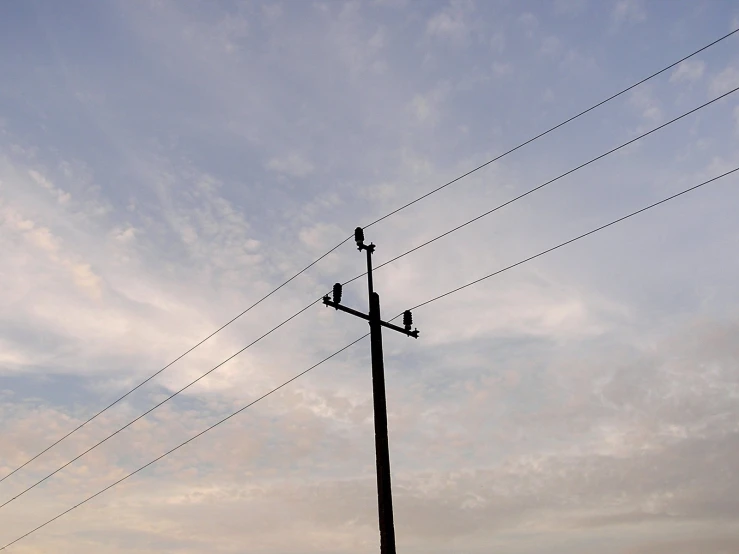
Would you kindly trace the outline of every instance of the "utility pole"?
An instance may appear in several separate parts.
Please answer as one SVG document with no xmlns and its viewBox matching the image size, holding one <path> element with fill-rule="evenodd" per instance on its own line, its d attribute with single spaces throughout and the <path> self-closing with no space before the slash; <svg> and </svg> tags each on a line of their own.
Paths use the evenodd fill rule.
<svg viewBox="0 0 739 554">
<path fill-rule="evenodd" d="M 365 245 L 363 229 L 359 226 L 355 231 L 355 239 L 359 251 L 365 250 L 367 257 L 367 268 L 369 299 L 369 315 L 341 305 L 342 285 L 337 282 L 333 288 L 333 301 L 326 295 L 323 299 L 323 304 L 367 320 L 370 328 L 374 414 L 378 504 L 381 554 L 396 554 L 392 500 L 387 421 L 387 413 L 384 374 L 384 367 L 382 343 L 382 327 L 386 327 L 414 338 L 418 338 L 419 330 L 411 331 L 412 317 L 410 310 L 406 310 L 403 315 L 404 328 L 381 320 L 380 302 L 379 295 L 373 290 L 372 256 L 375 248 L 374 244 Z"/>
</svg>

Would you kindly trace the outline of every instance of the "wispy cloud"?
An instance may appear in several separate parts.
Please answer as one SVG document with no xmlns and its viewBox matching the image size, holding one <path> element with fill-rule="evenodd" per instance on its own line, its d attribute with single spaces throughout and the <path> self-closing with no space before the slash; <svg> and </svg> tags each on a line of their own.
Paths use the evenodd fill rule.
<svg viewBox="0 0 739 554">
<path fill-rule="evenodd" d="M 267 163 L 267 168 L 278 173 L 296 177 L 305 177 L 311 174 L 315 168 L 313 164 L 301 155 L 293 153 L 282 157 L 271 158 Z"/>
<path fill-rule="evenodd" d="M 674 70 L 670 76 L 670 82 L 693 82 L 702 78 L 705 68 L 705 62 L 697 59 L 691 59 L 683 62 Z"/>
<path fill-rule="evenodd" d="M 613 8 L 612 16 L 616 22 L 644 22 L 647 18 L 647 13 L 644 4 L 642 0 L 617 0 Z"/>
<path fill-rule="evenodd" d="M 713 95 L 718 95 L 723 94 L 739 86 L 739 69 L 733 66 L 728 66 L 711 80 L 710 89 Z"/>
<path fill-rule="evenodd" d="M 0 276 L 0 475 L 8 472 L 247 308 L 361 226 L 453 179 L 655 70 L 652 61 L 684 55 L 673 32 L 688 18 L 696 24 L 695 45 L 715 39 L 732 14 L 726 6 L 708 5 L 701 13 L 678 8 L 647 18 L 644 3 L 561 2 L 542 8 L 480 2 L 179 3 L 161 1 L 83 6 L 49 3 L 11 10 L 0 47 L 26 54 L 5 59 L 0 94 L 0 247 L 4 253 Z M 586 554 L 605 540 L 615 554 L 710 551 L 734 547 L 737 487 L 729 477 L 736 464 L 738 262 L 726 253 L 735 250 L 737 189 L 735 178 L 724 180 L 415 310 L 419 341 L 387 332 L 384 343 L 398 544 L 409 552 L 488 552 Z M 264 553 L 373 552 L 378 547 L 369 344 L 362 342 L 158 463 L 19 543 L 27 552 L 232 552 L 245 544 Z M 638 148 L 600 160 L 377 270 L 374 277 L 385 318 L 517 262 L 738 164 L 735 105 L 729 100 L 641 141 Z M 366 323 L 317 304 L 45 483 L 4 508 L 3 545 L 267 392 L 367 331 Z M 732 49 L 716 48 L 419 202 L 365 230 L 379 265 L 606 151 L 732 82 Z M 365 257 L 349 241 L 138 391 L 1 485 L 3 501 L 209 370 L 341 282 L 365 271 Z M 344 289 L 345 304 L 366 310 L 366 281 L 360 278 Z M 641 22 L 624 43 L 614 23 Z M 587 13 L 589 34 L 571 31 Z"/>
<path fill-rule="evenodd" d="M 426 30 L 429 35 L 443 39 L 450 40 L 457 43 L 464 43 L 468 38 L 471 28 L 471 24 L 468 18 L 475 10 L 475 6 L 473 0 L 455 0 L 446 7 L 434 14 L 428 21 L 426 25 Z"/>
</svg>

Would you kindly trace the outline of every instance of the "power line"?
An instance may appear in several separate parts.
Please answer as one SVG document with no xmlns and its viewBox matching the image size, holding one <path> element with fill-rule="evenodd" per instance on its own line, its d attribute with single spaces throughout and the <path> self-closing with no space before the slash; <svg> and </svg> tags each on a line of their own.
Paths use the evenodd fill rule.
<svg viewBox="0 0 739 554">
<path fill-rule="evenodd" d="M 282 388 L 369 336 L 368 332 L 317 363 L 286 381 L 255 400 L 246 405 L 144 465 L 104 488 L 75 505 L 0 548 L 3 550 L 25 538 L 100 495 L 186 445 Z M 738 167 L 695 185 L 598 227 L 520 261 L 418 304 L 412 310 L 422 307 L 493 277 L 595 233 L 695 190 L 729 175 L 739 171 Z M 391 319 L 396 319 L 403 314 L 399 314 Z"/>
<path fill-rule="evenodd" d="M 58 473 L 87 454 L 149 414 L 165 403 L 172 399 L 223 365 L 237 356 L 308 309 L 321 299 L 317 299 L 259 337 L 209 370 L 192 381 L 129 422 L 101 440 L 41 479 L 26 488 L 0 505 L 0 509 L 4 507 L 33 489 Z"/>
<path fill-rule="evenodd" d="M 414 310 L 462 290 L 504 272 L 565 246 L 639 214 L 660 205 L 679 197 L 717 180 L 739 171 L 738 167 L 665 198 L 594 229 L 562 243 L 538 253 L 525 259 L 482 277 L 423 302 L 410 309 Z M 394 318 L 400 317 L 401 314 Z"/>
<path fill-rule="evenodd" d="M 510 200 L 407 251 L 377 266 L 378 269 L 412 253 L 504 207 L 544 187 L 625 147 L 698 111 L 739 90 L 737 87 L 713 99 L 610 150 Z M 6 506 L 58 473 L 156 409 L 193 385 L 214 371 L 299 315 L 307 310 L 323 298 L 319 297 L 315 300 L 274 327 L 228 358 L 192 381 L 125 425 L 92 446 L 63 465 L 1 504 L 0 509 Z M 353 282 L 366 274 L 366 272 L 346 281 L 343 285 Z"/>
<path fill-rule="evenodd" d="M 169 363 L 151 375 L 127 392 L 51 444 L 43 450 L 1 478 L 0 483 L 14 474 L 75 433 L 117 404 L 167 369 L 175 363 L 200 346 L 265 300 L 288 284 L 348 241 L 349 237 L 341 242 L 291 277 L 236 316 Z M 115 434 L 123 429 L 119 429 Z"/>
<path fill-rule="evenodd" d="M 635 88 L 644 83 L 676 66 L 690 58 L 727 38 L 735 33 L 739 32 L 738 28 L 703 47 L 628 87 L 620 91 L 543 132 L 511 149 L 480 165 L 464 174 L 404 205 L 368 224 L 365 228 L 369 227 L 389 217 L 431 195 L 508 155 L 563 126 Z"/>
<path fill-rule="evenodd" d="M 628 146 L 641 139 L 678 121 L 716 102 L 737 91 L 739 86 L 727 92 L 644 133 L 608 151 L 593 158 L 588 161 L 553 178 L 465 222 L 419 245 L 376 266 L 375 270 L 379 269 L 424 247 L 469 225 L 533 193 L 611 154 Z M 348 284 L 364 276 L 366 272 L 352 278 L 342 285 Z"/>
<path fill-rule="evenodd" d="M 450 181 L 407 203 L 366 225 L 365 228 L 372 226 L 470 175 L 569 123 L 590 112 L 687 60 L 739 32 L 738 29 L 730 32 L 633 84 L 554 126 Z M 0 479 L 0 483 L 20 470 L 81 429 L 147 383 L 214 336 L 280 290 L 351 239 L 353 235 L 349 236 L 247 308 L 182 354 L 89 418 Z"/>
<path fill-rule="evenodd" d="M 21 540 L 91 500 L 157 462 L 218 426 L 289 384 L 310 371 L 349 348 L 369 335 L 369 332 L 300 373 L 278 386 L 226 417 L 222 419 L 175 447 L 108 486 L 75 505 L 9 543 L 3 546 L 0 550 L 3 550 Z"/>
</svg>

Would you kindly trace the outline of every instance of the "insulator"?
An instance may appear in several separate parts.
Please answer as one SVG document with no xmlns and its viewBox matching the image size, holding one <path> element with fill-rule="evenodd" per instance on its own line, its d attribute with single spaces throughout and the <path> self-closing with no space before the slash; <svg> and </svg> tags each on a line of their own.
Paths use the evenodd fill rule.
<svg viewBox="0 0 739 554">
<path fill-rule="evenodd" d="M 406 310 L 403 314 L 403 323 L 407 330 L 411 328 L 413 322 L 412 318 L 412 314 L 410 310 Z"/>
<path fill-rule="evenodd" d="M 342 293 L 342 287 L 341 283 L 335 283 L 333 287 L 333 301 L 337 304 L 341 303 Z"/>
<path fill-rule="evenodd" d="M 357 244 L 362 244 L 364 241 L 364 235 L 363 230 L 360 226 L 355 229 L 355 240 Z"/>
</svg>

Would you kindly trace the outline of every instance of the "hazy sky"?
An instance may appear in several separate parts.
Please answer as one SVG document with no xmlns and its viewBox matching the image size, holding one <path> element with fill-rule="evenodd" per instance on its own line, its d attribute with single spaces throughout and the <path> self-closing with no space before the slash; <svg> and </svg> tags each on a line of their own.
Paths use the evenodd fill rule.
<svg viewBox="0 0 739 554">
<path fill-rule="evenodd" d="M 0 474 L 6 474 L 221 326 L 352 232 L 368 223 L 739 27 L 739 6 L 730 0 L 356 1 L 30 0 L 0 3 Z M 386 331 L 384 338 L 398 552 L 413 554 L 727 554 L 739 551 L 739 258 L 739 173 L 416 311 L 417 341 Z M 369 345 L 364 340 L 179 451 L 11 547 L 7 552 L 73 554 L 166 553 L 353 554 L 378 552 Z M 377 271 L 375 281 L 386 317 L 524 258 L 739 165 L 739 92 Z M 366 230 L 381 263 L 739 85 L 739 33 L 576 121 Z M 60 513 L 366 333 L 366 323 L 318 304 L 31 492 L 0 509 L 0 547 Z M 62 444 L 0 484 L 0 504 L 240 349 L 330 289 L 364 270 L 364 256 L 349 242 Z M 366 309 L 366 282 L 345 286 L 344 304 Z"/>
</svg>

